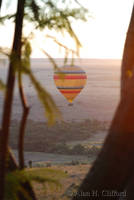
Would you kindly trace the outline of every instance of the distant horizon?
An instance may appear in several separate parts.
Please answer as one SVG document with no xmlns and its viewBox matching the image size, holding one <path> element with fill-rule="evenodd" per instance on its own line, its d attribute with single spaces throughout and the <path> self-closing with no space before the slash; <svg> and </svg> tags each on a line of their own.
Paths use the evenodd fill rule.
<svg viewBox="0 0 134 200">
<path fill-rule="evenodd" d="M 120 60 L 121 62 L 122 58 L 101 58 L 97 57 L 99 58 L 95 57 L 97 58 L 90 57 L 92 58 L 85 57 L 81 57 L 83 58 L 77 57 L 79 58 L 72 58 L 75 59 L 73 60 L 78 59 L 82 59 L 95 60 Z M 29 59 L 50 59 L 47 57 L 32 57 Z M 54 59 L 64 59 L 64 57 L 51 57 Z M 0 59 L 9 59 L 5 56 L 0 56 Z M 70 56 L 68 59 L 71 60 L 72 59 Z"/>
<path fill-rule="evenodd" d="M 110 61 L 108 62 L 113 61 L 117 61 L 121 62 L 122 60 L 122 58 L 74 58 L 74 60 L 83 60 L 98 61 Z M 31 57 L 30 60 L 49 60 L 49 58 L 47 57 Z M 0 60 L 8 60 L 8 58 L 4 56 L 2 56 L 1 55 Z M 60 60 L 64 60 L 64 58 L 60 57 L 53 57 L 54 60 L 59 59 Z M 72 58 L 68 58 L 68 60 L 72 60 Z"/>
<path fill-rule="evenodd" d="M 122 60 L 122 58 L 89 58 L 87 57 L 83 58 L 85 57 L 81 58 L 77 57 L 79 58 L 74 58 L 75 59 L 84 59 L 97 60 Z M 43 57 L 31 57 L 31 59 L 50 59 L 46 57 L 47 58 Z M 59 57 L 53 57 L 53 59 L 63 59 L 65 58 Z M 68 59 L 72 59 L 72 58 L 68 58 Z"/>
</svg>

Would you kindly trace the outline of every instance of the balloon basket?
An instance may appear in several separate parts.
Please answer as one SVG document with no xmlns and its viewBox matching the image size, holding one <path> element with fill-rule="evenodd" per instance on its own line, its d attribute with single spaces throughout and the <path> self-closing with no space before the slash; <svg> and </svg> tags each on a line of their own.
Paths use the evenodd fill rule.
<svg viewBox="0 0 134 200">
<path fill-rule="evenodd" d="M 73 103 L 69 103 L 68 106 L 73 106 Z"/>
</svg>

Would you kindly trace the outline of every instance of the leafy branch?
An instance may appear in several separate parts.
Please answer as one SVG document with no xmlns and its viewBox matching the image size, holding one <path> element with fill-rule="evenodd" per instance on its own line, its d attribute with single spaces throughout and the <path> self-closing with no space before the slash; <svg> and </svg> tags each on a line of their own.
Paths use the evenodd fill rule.
<svg viewBox="0 0 134 200">
<path fill-rule="evenodd" d="M 46 35 L 47 37 L 53 39 L 54 42 L 65 50 L 64 65 L 67 63 L 68 58 L 68 54 L 71 53 L 72 55 L 72 63 L 71 64 L 73 65 L 74 54 L 78 56 L 79 52 L 78 54 L 78 48 L 76 52 L 75 50 L 68 48 L 68 47 L 64 45 L 60 42 L 54 37 L 50 35 Z M 44 51 L 45 54 L 49 57 L 51 56 L 47 55 L 49 54 Z"/>
<path fill-rule="evenodd" d="M 14 200 L 18 200 L 18 194 L 20 191 L 22 195 L 23 193 L 23 198 L 28 200 L 32 200 L 32 199 L 29 194 L 25 189 L 24 191 L 23 184 L 26 182 L 33 182 L 33 181 L 43 185 L 44 187 L 44 192 L 46 188 L 46 184 L 45 186 L 46 182 L 51 190 L 54 187 L 52 187 L 53 185 L 56 186 L 56 189 L 61 188 L 60 179 L 63 177 L 65 177 L 65 175 L 62 171 L 56 170 L 52 170 L 51 168 L 50 172 L 46 169 L 41 169 L 39 170 L 33 169 L 31 170 L 23 170 L 19 171 L 17 170 L 13 172 L 8 173 L 6 177 L 6 182 L 5 195 L 6 193 L 5 199 L 7 200 L 11 199 Z M 49 174 L 53 174 L 56 176 L 54 177 L 53 177 Z M 58 174 L 58 177 L 55 175 Z"/>
</svg>

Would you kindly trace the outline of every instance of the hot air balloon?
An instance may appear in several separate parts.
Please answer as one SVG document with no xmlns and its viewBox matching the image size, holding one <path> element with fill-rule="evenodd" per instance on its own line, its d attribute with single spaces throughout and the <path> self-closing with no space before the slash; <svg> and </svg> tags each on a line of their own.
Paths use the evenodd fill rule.
<svg viewBox="0 0 134 200">
<path fill-rule="evenodd" d="M 54 78 L 55 84 L 57 88 L 68 101 L 70 106 L 71 105 L 73 101 L 76 97 L 81 91 L 84 87 L 85 86 L 87 77 L 85 71 L 81 68 L 77 66 L 65 66 L 60 68 L 60 72 L 59 70 L 56 70 L 54 74 Z"/>
</svg>

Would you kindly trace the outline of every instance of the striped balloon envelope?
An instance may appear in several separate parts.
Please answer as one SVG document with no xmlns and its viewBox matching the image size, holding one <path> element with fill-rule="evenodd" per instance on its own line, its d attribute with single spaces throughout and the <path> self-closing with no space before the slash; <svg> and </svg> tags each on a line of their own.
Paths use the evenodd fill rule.
<svg viewBox="0 0 134 200">
<path fill-rule="evenodd" d="M 84 87 L 86 83 L 87 78 L 86 74 L 84 70 L 77 66 L 65 66 L 60 68 L 60 71 L 55 71 L 54 76 L 54 78 L 55 84 L 57 88 L 68 101 L 70 104 L 71 106 L 72 104 L 72 103 L 75 98 L 81 91 Z"/>
</svg>

